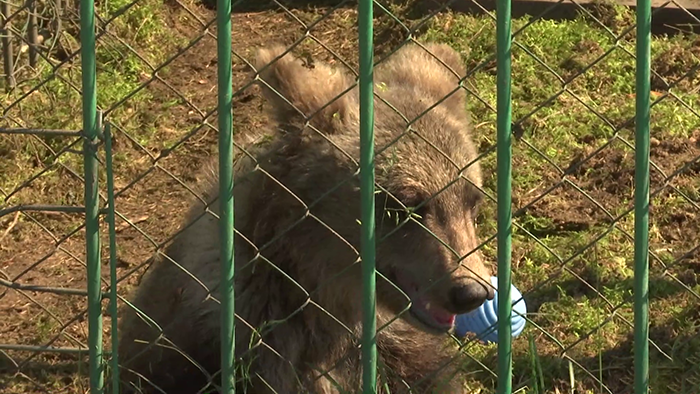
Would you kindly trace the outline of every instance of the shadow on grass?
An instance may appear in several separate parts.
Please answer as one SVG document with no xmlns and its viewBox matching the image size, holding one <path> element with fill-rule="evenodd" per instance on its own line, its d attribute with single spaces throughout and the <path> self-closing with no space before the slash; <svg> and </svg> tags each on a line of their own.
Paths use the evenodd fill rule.
<svg viewBox="0 0 700 394">
<path fill-rule="evenodd" d="M 513 390 L 537 394 L 552 393 L 567 393 L 586 394 L 593 393 L 634 394 L 634 347 L 633 332 L 626 339 L 613 348 L 588 355 L 570 355 L 553 352 L 545 353 L 538 349 L 538 354 L 534 357 L 527 349 L 527 338 L 518 339 L 514 344 L 513 367 Z M 650 360 L 649 364 L 650 386 L 652 392 L 674 392 L 674 394 L 697 394 L 700 386 L 700 359 L 697 355 L 700 350 L 700 334 L 696 332 L 685 332 L 671 337 L 672 330 L 669 326 L 650 327 L 650 339 L 658 344 L 668 339 L 668 346 L 662 346 L 663 354 L 650 344 L 649 348 Z M 471 361 L 464 364 L 464 369 L 471 377 L 469 386 L 478 384 L 489 392 L 497 387 L 496 367 L 497 363 L 497 353 L 494 346 L 493 350 L 489 350 L 488 355 L 479 359 L 481 365 Z M 484 371 L 483 364 L 492 368 L 490 372 Z"/>
<path fill-rule="evenodd" d="M 612 288 L 633 289 L 634 283 L 633 277 L 623 279 L 607 278 L 587 278 L 583 277 L 590 286 L 578 279 L 574 278 L 555 282 L 556 286 L 552 285 L 539 287 L 531 291 L 525 295 L 527 302 L 529 313 L 536 313 L 544 303 L 555 302 L 560 294 L 559 288 L 566 290 L 566 294 L 574 298 L 595 298 L 600 297 L 600 292 L 593 289 L 596 288 Z M 657 301 L 663 299 L 673 298 L 688 291 L 668 278 L 651 277 L 649 280 L 649 289 L 650 299 Z"/>
<path fill-rule="evenodd" d="M 80 361 L 77 356 L 46 353 L 37 357 L 30 361 L 20 369 L 4 354 L 0 354 L 0 391 L 4 393 L 56 393 L 63 390 L 55 390 L 59 387 L 66 388 L 83 384 L 88 385 L 88 366 L 87 357 Z M 83 387 L 87 391 L 87 386 Z"/>
<path fill-rule="evenodd" d="M 581 8 L 590 12 L 604 23 L 616 13 L 614 7 L 604 1 L 594 1 L 577 6 L 574 2 L 537 1 L 529 1 L 521 0 L 512 3 L 512 18 L 519 18 L 525 16 L 540 16 L 544 19 L 551 20 L 573 20 L 581 14 Z M 385 6 L 398 6 L 402 11 L 400 16 L 411 19 L 420 19 L 435 11 L 448 9 L 456 12 L 472 14 L 483 14 L 485 9 L 495 15 L 496 2 L 481 0 L 477 1 L 437 0 L 389 0 L 381 2 Z M 685 10 L 668 6 L 654 12 L 652 20 L 652 34 L 677 34 L 683 32 L 700 32 L 700 24 L 696 23 L 700 16 L 700 9 L 691 9 Z M 281 0 L 278 2 L 288 9 L 311 10 L 320 7 L 330 7 L 341 6 L 351 8 L 357 7 L 358 0 Z M 281 10 L 280 4 L 272 0 L 262 1 L 232 0 L 234 13 L 243 13 Z M 201 0 L 202 4 L 207 8 L 216 10 L 216 0 Z M 375 6 L 375 15 L 379 12 Z"/>
<path fill-rule="evenodd" d="M 536 347 L 531 347 L 527 333 L 513 341 L 513 392 L 526 388 L 526 392 L 538 394 L 549 393 L 595 393 L 632 394 L 634 390 L 634 330 L 628 327 L 613 347 L 596 344 L 596 331 L 587 337 L 582 337 L 579 342 L 565 352 L 547 336 L 539 334 L 539 330 L 530 329 Z M 649 329 L 649 384 L 652 392 L 682 394 L 696 394 L 700 392 L 700 318 L 700 309 L 697 302 L 691 302 L 664 324 L 656 325 L 652 316 Z M 482 356 L 475 357 L 480 362 L 468 361 L 464 364 L 465 370 L 472 375 L 472 382 L 480 384 L 487 390 L 496 389 L 497 345 L 491 345 Z M 664 293 L 664 297 L 673 297 L 676 293 Z M 492 371 L 484 371 L 484 366 L 488 366 Z M 472 348 L 476 352 L 480 351 L 477 346 Z M 657 294 L 653 301 L 659 301 Z M 655 286 L 652 280 L 650 288 Z"/>
</svg>

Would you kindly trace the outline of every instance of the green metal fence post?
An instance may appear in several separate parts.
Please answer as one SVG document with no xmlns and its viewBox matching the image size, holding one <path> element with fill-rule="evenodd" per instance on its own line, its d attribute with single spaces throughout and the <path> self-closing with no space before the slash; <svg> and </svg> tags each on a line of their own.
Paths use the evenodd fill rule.
<svg viewBox="0 0 700 394">
<path fill-rule="evenodd" d="M 111 328 L 112 332 L 111 339 L 111 372 L 112 394 L 119 394 L 119 369 L 118 346 L 118 312 L 117 301 L 118 297 L 117 286 L 118 277 L 117 272 L 116 218 L 113 164 L 112 146 L 111 131 L 111 126 L 109 122 L 104 126 L 105 160 L 108 203 L 109 245 L 110 259 L 110 298 L 109 311 L 111 318 Z"/>
<path fill-rule="evenodd" d="M 511 238 L 512 234 L 511 183 L 512 164 L 511 127 L 511 0 L 497 0 L 497 214 L 498 306 L 498 394 L 510 394 L 512 390 L 512 331 L 510 322 L 512 313 L 511 296 Z"/>
<path fill-rule="evenodd" d="M 359 31 L 359 63 L 360 69 L 359 80 L 360 102 L 360 137 L 361 151 L 360 155 L 361 209 L 361 253 L 363 296 L 363 323 L 362 346 L 363 385 L 363 394 L 376 393 L 377 369 L 376 328 L 376 285 L 375 238 L 375 200 L 374 147 L 373 66 L 373 0 L 360 0 L 358 25 Z"/>
<path fill-rule="evenodd" d="M 80 7 L 81 70 L 82 76 L 82 110 L 84 141 L 84 169 L 85 187 L 84 194 L 86 230 L 85 229 L 88 300 L 88 325 L 90 392 L 94 394 L 103 392 L 104 379 L 102 358 L 103 354 L 102 342 L 101 283 L 99 224 L 98 173 L 96 150 L 96 145 L 99 133 L 96 98 L 96 44 L 94 0 L 81 0 Z"/>
<path fill-rule="evenodd" d="M 235 371 L 234 367 L 235 347 L 235 320 L 234 315 L 235 307 L 234 294 L 234 208 L 233 185 L 233 155 L 232 70 L 231 55 L 232 47 L 231 0 L 217 0 L 217 39 L 218 69 L 218 116 L 219 138 L 220 215 L 221 269 L 221 383 L 223 394 L 235 394 Z"/>
<path fill-rule="evenodd" d="M 650 153 L 650 79 L 651 35 L 651 0 L 637 0 L 636 79 L 635 167 L 634 216 L 634 342 L 634 386 L 635 394 L 647 394 L 649 387 L 649 347 L 648 343 L 649 309 L 649 294 L 648 290 L 649 272 L 648 246 L 649 226 Z"/>
</svg>

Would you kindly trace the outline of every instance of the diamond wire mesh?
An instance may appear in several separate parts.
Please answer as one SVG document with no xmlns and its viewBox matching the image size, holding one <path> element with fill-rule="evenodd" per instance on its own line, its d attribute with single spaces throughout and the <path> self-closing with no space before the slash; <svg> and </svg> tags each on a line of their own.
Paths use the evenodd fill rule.
<svg viewBox="0 0 700 394">
<path fill-rule="evenodd" d="M 514 20 L 513 69 L 514 129 L 520 138 L 514 147 L 514 195 L 513 281 L 528 302 L 529 330 L 514 342 L 514 389 L 527 387 L 538 392 L 631 392 L 632 180 L 633 168 L 634 18 L 602 3 L 592 9 L 580 7 L 583 17 L 568 24 L 537 17 Z M 17 88 L 3 98 L 3 127 L 66 130 L 60 135 L 17 135 L 3 129 L 3 213 L 2 253 L 3 295 L 2 354 L 13 392 L 85 391 L 84 366 L 75 352 L 86 352 L 85 289 L 80 203 L 82 184 L 79 127 L 80 74 L 77 59 L 77 7 L 63 6 L 60 31 L 54 31 L 52 47 L 40 50 L 40 66 L 16 74 Z M 212 202 L 196 185 L 196 172 L 206 156 L 215 156 L 216 72 L 214 12 L 199 3 L 140 1 L 106 3 L 98 6 L 98 104 L 113 129 L 120 295 L 129 295 L 152 252 L 172 263 L 166 245 L 174 239 L 189 201 Z M 651 326 L 652 366 L 652 387 L 691 393 L 698 380 L 698 363 L 691 356 L 698 349 L 698 176 L 698 54 L 691 38 L 655 41 L 652 84 L 656 93 L 652 109 Z M 356 76 L 355 6 L 346 2 L 315 7 L 286 1 L 259 5 L 234 3 L 234 118 L 239 156 L 251 154 L 257 141 L 246 140 L 246 133 L 266 125 L 262 102 L 251 77 L 252 47 L 278 40 L 312 67 L 324 59 Z M 484 175 L 484 200 L 479 222 L 480 247 L 489 262 L 495 258 L 495 144 L 495 31 L 492 17 L 459 16 L 442 9 L 419 15 L 420 4 L 375 3 L 378 63 L 386 62 L 408 41 L 443 41 L 460 51 L 468 67 L 465 83 Z M 266 244 L 252 246 L 259 263 L 238 262 L 237 271 L 257 267 L 281 274 L 277 282 L 299 305 L 262 329 L 271 340 L 252 337 L 250 347 L 284 370 L 287 359 L 273 347 L 295 333 L 285 333 L 283 323 L 312 310 L 342 332 L 359 337 L 359 328 L 337 320 L 328 308 L 313 299 L 343 286 L 341 271 L 316 288 L 306 288 L 264 254 L 273 252 L 275 242 L 311 221 L 327 229 L 326 235 L 349 253 L 347 264 L 357 263 L 358 243 L 340 239 L 340 233 L 314 211 L 348 185 L 331 186 L 312 201 L 293 196 L 286 210 L 272 212 L 287 219 L 290 226 Z M 464 353 L 453 363 L 466 372 L 469 391 L 494 390 L 496 349 L 473 341 L 459 344 Z M 360 353 L 335 354 L 336 358 L 316 373 L 330 378 Z M 387 114 L 400 117 L 421 138 L 419 115 Z M 255 169 L 288 196 L 292 187 L 272 178 L 262 166 Z M 323 134 L 307 111 L 310 124 L 295 124 L 294 133 L 305 126 L 311 135 Z M 396 316 L 377 325 L 381 331 L 401 322 Z M 394 143 L 376 149 L 378 157 L 405 138 L 404 132 Z M 215 368 L 204 375 L 216 385 L 219 379 Z M 239 359 L 239 379 L 251 376 Z M 410 345 L 421 350 L 421 343 L 406 343 L 405 354 L 410 357 Z M 240 316 L 235 320 L 239 331 L 248 329 Z M 105 348 L 109 348 L 110 328 L 105 324 Z M 196 368 L 188 361 L 180 370 L 184 374 Z M 379 84 L 377 106 L 385 104 Z M 542 35 L 550 35 L 550 46 L 543 46 Z M 197 214 L 212 218 L 212 210 Z M 388 279 L 380 274 L 378 287 Z M 47 345 L 53 352 L 37 352 Z M 357 155 L 346 150 L 340 157 Z"/>
</svg>

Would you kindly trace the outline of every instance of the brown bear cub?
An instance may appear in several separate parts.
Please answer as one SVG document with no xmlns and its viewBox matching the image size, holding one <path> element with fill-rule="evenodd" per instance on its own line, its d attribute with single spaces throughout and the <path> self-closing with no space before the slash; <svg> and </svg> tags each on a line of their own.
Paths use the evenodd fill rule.
<svg viewBox="0 0 700 394">
<path fill-rule="evenodd" d="M 361 393 L 362 280 L 360 259 L 359 100 L 355 78 L 325 64 L 306 65 L 277 45 L 257 52 L 255 67 L 276 124 L 268 134 L 236 136 L 247 140 L 244 153 L 237 154 L 234 165 L 235 230 L 235 341 L 237 392 L 258 393 Z M 455 315 L 471 311 L 495 295 L 489 283 L 490 272 L 479 255 L 475 221 L 480 198 L 481 175 L 466 108 L 465 92 L 457 85 L 466 72 L 457 52 L 445 45 L 433 44 L 407 44 L 375 67 L 375 91 L 376 240 L 379 391 L 464 393 L 463 380 L 455 376 L 458 352 L 445 334 L 453 328 Z M 154 257 L 131 302 L 147 319 L 126 308 L 122 321 L 119 351 L 124 392 L 213 393 L 219 384 L 220 348 L 219 271 L 218 184 L 214 171 L 207 172 L 201 191 L 208 205 L 198 203 L 191 209 L 185 227 L 163 254 Z"/>
</svg>

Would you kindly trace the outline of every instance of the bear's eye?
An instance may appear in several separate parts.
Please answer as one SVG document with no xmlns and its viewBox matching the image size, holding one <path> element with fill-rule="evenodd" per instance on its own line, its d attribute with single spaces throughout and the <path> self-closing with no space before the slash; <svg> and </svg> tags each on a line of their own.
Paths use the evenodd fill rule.
<svg viewBox="0 0 700 394">
<path fill-rule="evenodd" d="M 471 185 L 468 185 L 465 191 L 465 195 L 466 197 L 464 203 L 466 208 L 469 212 L 471 221 L 476 224 L 480 209 L 479 209 L 482 203 L 484 198 L 484 194 L 480 190 L 476 188 Z"/>
<path fill-rule="evenodd" d="M 416 206 L 407 206 L 410 213 L 414 219 L 419 220 L 423 220 L 426 216 L 428 211 L 428 207 L 427 204 L 420 205 L 423 203 L 419 203 L 421 204 L 416 204 Z"/>
<path fill-rule="evenodd" d="M 422 193 L 416 192 L 412 192 L 398 196 L 401 202 L 408 217 L 412 218 L 414 220 L 422 221 L 426 216 L 428 212 L 428 204 L 425 197 Z"/>
<path fill-rule="evenodd" d="M 409 193 L 395 193 L 397 194 L 385 195 L 382 203 L 386 218 L 390 219 L 394 225 L 398 225 L 409 220 L 423 221 L 428 210 L 427 205 L 422 203 L 426 200 L 419 198 L 418 194 Z"/>
<path fill-rule="evenodd" d="M 473 187 L 467 187 L 465 194 L 465 203 L 468 209 L 472 210 L 477 209 L 482 203 L 484 198 L 484 194 L 478 189 Z"/>
<path fill-rule="evenodd" d="M 388 216 L 394 219 L 397 225 L 408 220 L 422 221 L 425 217 L 427 210 L 427 206 L 413 206 L 412 204 L 402 203 L 396 203 L 395 207 L 388 208 L 387 211 Z"/>
<path fill-rule="evenodd" d="M 479 209 L 479 205 L 474 205 L 471 209 L 471 218 L 475 225 L 477 223 L 480 211 Z"/>
</svg>

